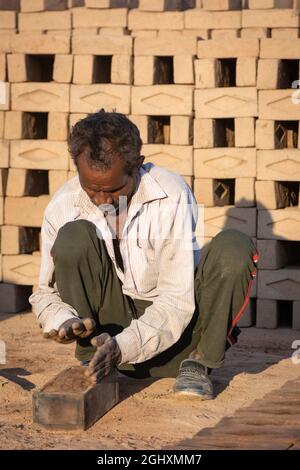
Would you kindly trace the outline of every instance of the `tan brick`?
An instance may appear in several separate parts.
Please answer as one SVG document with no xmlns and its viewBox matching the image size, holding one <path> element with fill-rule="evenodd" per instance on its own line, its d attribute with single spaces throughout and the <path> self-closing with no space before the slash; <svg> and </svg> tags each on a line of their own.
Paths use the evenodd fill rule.
<svg viewBox="0 0 300 470">
<path fill-rule="evenodd" d="M 72 81 L 73 67 L 73 57 L 72 55 L 64 54 L 57 54 L 55 56 L 53 72 L 53 79 L 55 82 L 62 83 L 69 83 Z"/>
<path fill-rule="evenodd" d="M 194 9 L 190 9 L 185 12 L 185 29 L 195 29 L 199 28 L 208 29 L 237 29 L 241 28 L 241 12 L 238 11 L 234 12 L 229 11 L 219 12 L 213 12 L 202 10 Z"/>
<path fill-rule="evenodd" d="M 48 10 L 63 10 L 67 8 L 68 4 L 67 5 L 67 0 L 21 0 L 21 10 L 23 13 L 34 12 L 38 12 Z"/>
<path fill-rule="evenodd" d="M 23 134 L 23 113 L 20 111 L 7 111 L 5 114 L 5 118 L 4 135 L 5 139 L 21 139 Z"/>
<path fill-rule="evenodd" d="M 15 168 L 34 169 L 59 169 L 64 170 L 68 169 L 68 164 L 69 156 L 66 142 L 42 140 L 20 140 L 20 141 L 11 141 L 11 167 Z"/>
<path fill-rule="evenodd" d="M 0 49 L 0 53 L 7 53 L 11 52 L 11 46 L 12 38 L 14 35 L 15 34 L 10 31 L 8 32 L 2 32 L 1 34 Z"/>
<path fill-rule="evenodd" d="M 259 150 L 257 153 L 257 179 L 263 179 L 283 181 L 295 181 L 300 180 L 299 150 L 295 149 L 281 149 L 277 150 Z"/>
<path fill-rule="evenodd" d="M 264 120 L 258 119 L 256 122 L 256 145 L 257 149 L 275 149 L 275 121 L 271 120 Z"/>
<path fill-rule="evenodd" d="M 258 281 L 258 296 L 263 297 L 268 299 L 281 300 L 300 300 L 300 273 L 299 269 L 285 268 L 286 269 L 270 270 L 259 270 Z"/>
<path fill-rule="evenodd" d="M 122 36 L 122 37 L 128 34 L 126 28 L 117 27 L 119 28 L 101 27 L 99 33 L 102 37 L 105 36 L 109 37 L 114 36 L 118 36 L 116 37 Z"/>
<path fill-rule="evenodd" d="M 48 11 L 33 13 L 19 13 L 18 18 L 18 23 L 19 31 L 23 32 L 27 31 L 32 32 L 32 31 L 53 30 L 67 30 L 71 29 L 71 12 L 69 11 L 56 12 Z"/>
<path fill-rule="evenodd" d="M 81 37 L 86 35 L 91 36 L 92 36 L 96 39 L 99 34 L 100 34 L 99 29 L 100 28 L 77 28 L 72 30 L 72 40 L 76 37 Z M 101 27 L 100 30 L 102 29 Z"/>
<path fill-rule="evenodd" d="M 294 15 L 291 9 L 281 10 L 283 9 L 275 10 L 270 9 L 262 10 L 248 10 L 244 9 L 242 13 L 242 28 L 253 27 L 266 27 L 270 28 L 285 27 L 298 27 L 299 23 L 298 16 Z"/>
<path fill-rule="evenodd" d="M 241 8 L 241 0 L 203 0 L 203 6 L 204 10 L 217 11 L 236 10 L 240 10 Z"/>
<path fill-rule="evenodd" d="M 3 225 L 4 221 L 3 213 L 4 211 L 3 212 L 4 206 L 4 198 L 2 197 L 0 197 L 0 226 Z"/>
<path fill-rule="evenodd" d="M 186 85 L 158 85 L 154 86 L 150 86 L 132 87 L 132 113 L 135 114 L 162 115 L 191 115 L 193 107 L 193 87 Z"/>
<path fill-rule="evenodd" d="M 0 139 L 2 139 L 4 135 L 4 115 L 5 117 L 4 111 L 0 111 Z"/>
<path fill-rule="evenodd" d="M 291 240 L 300 241 L 300 232 L 299 228 L 300 224 L 300 212 L 298 208 L 292 207 L 288 207 L 288 208 L 272 210 L 258 210 L 258 238 L 267 239 Z"/>
<path fill-rule="evenodd" d="M 198 204 L 202 204 L 206 207 L 211 207 L 215 206 L 214 180 L 213 179 L 205 178 L 196 178 L 194 182 L 194 194 Z"/>
<path fill-rule="evenodd" d="M 144 12 L 137 9 L 129 10 L 128 19 L 128 26 L 129 30 L 184 30 L 184 12 Z"/>
<path fill-rule="evenodd" d="M 214 119 L 194 119 L 194 148 L 214 148 L 215 135 L 214 130 L 215 132 Z"/>
<path fill-rule="evenodd" d="M 235 39 L 239 37 L 239 31 L 241 30 L 235 29 L 223 29 L 219 30 L 212 30 L 211 35 L 211 39 L 220 41 L 221 40 L 228 40 Z"/>
<path fill-rule="evenodd" d="M 23 169 L 20 169 L 10 168 L 8 172 L 7 187 L 6 192 L 7 196 L 21 197 L 25 195 L 25 191 L 26 179 L 27 170 Z"/>
<path fill-rule="evenodd" d="M 48 139 L 52 141 L 66 141 L 68 137 L 69 130 L 68 123 L 69 117 L 68 113 L 50 112 L 48 115 Z"/>
<path fill-rule="evenodd" d="M 149 145 L 143 145 L 142 151 L 146 158 L 146 162 L 151 162 L 156 165 L 163 167 L 182 175 L 193 175 L 193 167 L 192 146 L 154 145 Z"/>
<path fill-rule="evenodd" d="M 154 82 L 154 68 L 155 60 L 154 56 L 135 56 L 134 59 L 134 85 L 152 85 Z"/>
<path fill-rule="evenodd" d="M 256 86 L 257 78 L 257 61 L 256 57 L 240 57 L 237 59 L 236 70 L 236 86 L 240 87 L 247 86 Z"/>
<path fill-rule="evenodd" d="M 73 178 L 78 175 L 77 170 L 73 170 L 75 171 L 68 171 L 68 180 L 72 179 Z"/>
<path fill-rule="evenodd" d="M 23 82 L 27 81 L 27 73 L 26 58 L 25 54 L 9 54 L 7 55 L 7 59 L 8 77 L 10 82 Z"/>
<path fill-rule="evenodd" d="M 256 149 L 251 149 L 242 148 L 244 149 L 224 147 L 226 148 L 200 149 L 194 149 L 194 169 L 195 177 L 223 178 L 256 177 Z"/>
<path fill-rule="evenodd" d="M 170 143 L 173 145 L 192 145 L 192 135 L 193 131 L 192 124 L 192 118 L 185 116 L 171 116 L 170 123 L 171 123 L 170 138 Z"/>
<path fill-rule="evenodd" d="M 275 89 L 278 87 L 279 69 L 280 61 L 276 59 L 260 59 L 258 62 L 257 86 L 258 89 L 267 89 L 265 90 Z"/>
<path fill-rule="evenodd" d="M 73 10 L 73 28 L 78 28 L 109 27 L 127 27 L 127 9 L 117 8 L 119 9 L 101 9 L 97 10 L 91 9 L 77 9 Z"/>
<path fill-rule="evenodd" d="M 113 8 L 123 8 L 127 7 L 128 3 L 128 0 L 85 0 L 85 6 L 88 8 L 106 8 L 104 9 Z"/>
<path fill-rule="evenodd" d="M 217 58 L 248 57 L 257 57 L 259 54 L 259 43 L 258 39 L 251 39 L 233 38 L 229 41 L 219 40 L 214 39 L 207 41 L 198 41 L 197 48 L 197 54 L 199 58 Z"/>
<path fill-rule="evenodd" d="M 240 37 L 244 39 L 248 38 L 249 39 L 255 38 L 260 39 L 266 38 L 270 36 L 270 30 L 267 28 L 258 28 L 255 27 L 251 28 L 242 28 L 240 31 Z"/>
<path fill-rule="evenodd" d="M 132 30 L 131 33 L 132 38 L 154 38 L 158 37 L 158 31 L 154 30 Z"/>
<path fill-rule="evenodd" d="M 256 208 L 236 208 L 233 206 L 227 206 L 223 207 L 219 207 L 205 208 L 204 213 L 204 237 L 214 237 L 220 232 L 225 229 L 236 229 L 252 237 L 256 236 Z"/>
<path fill-rule="evenodd" d="M 5 226 L 1 227 L 1 253 L 6 255 L 17 254 L 19 253 L 19 227 L 13 226 Z"/>
<path fill-rule="evenodd" d="M 257 116 L 257 92 L 255 87 L 229 87 L 227 88 L 222 88 L 202 90 L 195 90 L 195 106 L 196 118 L 216 118 L 239 117 L 252 117 Z"/>
<path fill-rule="evenodd" d="M 180 3 L 182 2 L 171 2 L 167 0 L 139 0 L 139 9 L 142 11 L 158 11 L 171 10 L 175 10 L 180 8 Z"/>
<path fill-rule="evenodd" d="M 261 39 L 261 48 L 260 57 L 270 59 L 299 59 L 300 53 L 300 39 L 293 38 L 293 47 L 291 47 L 291 39 L 285 39 L 279 38 L 281 39 Z"/>
<path fill-rule="evenodd" d="M 255 207 L 255 178 L 236 178 L 235 183 L 235 207 Z"/>
<path fill-rule="evenodd" d="M 193 56 L 183 55 L 175 55 L 174 58 L 174 83 L 179 84 L 194 84 L 194 60 Z"/>
<path fill-rule="evenodd" d="M 6 79 L 6 55 L 4 54 L 0 54 L 0 81 L 5 81 Z"/>
<path fill-rule="evenodd" d="M 249 0 L 248 8 L 256 10 L 257 9 L 265 9 L 284 8 L 292 8 L 293 4 L 293 0 L 264 0 L 263 2 L 260 0 Z"/>
<path fill-rule="evenodd" d="M 14 225 L 28 227 L 41 227 L 44 211 L 47 205 L 50 200 L 50 196 L 44 195 L 43 196 L 33 197 L 5 197 L 4 220 L 6 225 Z"/>
<path fill-rule="evenodd" d="M 254 118 L 249 118 L 235 118 L 235 147 L 255 147 L 255 122 Z"/>
<path fill-rule="evenodd" d="M 195 55 L 197 51 L 197 42 L 195 37 L 184 37 L 176 35 L 172 32 L 167 32 L 171 34 L 168 38 L 162 37 L 164 38 L 159 37 L 155 39 L 151 38 L 136 38 L 134 44 L 134 55 L 137 56 L 139 55 L 144 56 L 164 56 L 187 55 Z"/>
<path fill-rule="evenodd" d="M 0 111 L 3 110 L 8 110 L 10 105 L 10 84 L 6 82 L 0 82 Z"/>
<path fill-rule="evenodd" d="M 43 112 L 52 111 L 66 112 L 69 111 L 69 85 L 64 84 L 44 83 L 17 83 L 12 85 L 12 109 L 15 110 Z"/>
<path fill-rule="evenodd" d="M 100 35 L 90 34 L 85 34 L 87 35 L 74 36 L 72 40 L 72 50 L 74 54 L 81 54 L 104 55 L 112 55 L 116 54 L 123 55 L 132 55 L 132 38 L 129 36 L 116 36 L 104 37 Z"/>
<path fill-rule="evenodd" d="M 3 255 L 3 280 L 4 282 L 22 285 L 29 285 L 38 284 L 40 265 L 40 257 L 35 255 L 14 255 L 8 256 Z"/>
<path fill-rule="evenodd" d="M 126 115 L 130 113 L 130 86 L 126 85 L 98 84 L 89 85 L 90 86 L 78 85 L 71 85 L 71 103 L 70 107 L 71 112 L 85 112 L 89 113 L 94 112 L 103 107 L 107 111 L 115 110 Z"/>
<path fill-rule="evenodd" d="M 182 32 L 182 36 L 185 37 L 194 37 L 197 39 L 210 39 L 210 34 L 211 34 L 210 30 L 206 29 L 203 29 L 197 28 L 195 29 L 184 29 Z"/>
<path fill-rule="evenodd" d="M 273 329 L 278 327 L 279 319 L 279 304 L 276 300 L 264 299 L 257 299 L 256 323 L 256 328 L 264 328 Z"/>
<path fill-rule="evenodd" d="M 50 195 L 53 195 L 68 179 L 68 172 L 63 170 L 50 170 L 49 173 L 49 191 Z"/>
<path fill-rule="evenodd" d="M 132 56 L 126 55 L 113 55 L 112 59 L 111 68 L 111 82 L 114 84 L 132 84 L 133 65 L 132 60 L 133 62 Z"/>
<path fill-rule="evenodd" d="M 260 255 L 259 262 L 259 269 L 278 269 L 283 267 L 287 265 L 289 260 L 288 255 L 285 244 L 291 242 L 284 242 L 277 240 L 257 240 L 257 248 Z"/>
<path fill-rule="evenodd" d="M 209 58 L 211 59 L 205 59 L 195 60 L 194 64 L 195 70 L 195 82 L 196 88 L 205 88 L 203 89 L 212 88 L 216 88 L 218 85 L 218 61 L 215 59 Z"/>
<path fill-rule="evenodd" d="M 73 83 L 78 84 L 93 84 L 94 59 L 94 55 L 74 55 L 74 66 Z"/>
<path fill-rule="evenodd" d="M 148 143 L 148 126 L 149 128 L 148 120 L 148 116 L 132 115 L 128 116 L 128 117 L 138 128 L 139 129 L 141 138 L 144 144 Z"/>
<path fill-rule="evenodd" d="M 288 38 L 290 39 L 297 40 L 299 39 L 299 29 L 297 28 L 274 28 L 273 30 L 272 28 L 272 33 L 271 35 L 273 39 L 277 39 L 284 40 Z"/>
<path fill-rule="evenodd" d="M 70 129 L 80 120 L 85 118 L 88 114 L 86 113 L 73 113 L 69 115 L 69 127 Z"/>
<path fill-rule="evenodd" d="M 257 206 L 260 209 L 277 209 L 281 207 L 286 207 L 280 204 L 280 200 L 278 196 L 277 187 L 277 183 L 274 181 L 256 181 L 255 186 Z"/>
<path fill-rule="evenodd" d="M 9 142 L 4 140 L 0 140 L 0 168 L 7 168 L 9 165 Z"/>
<path fill-rule="evenodd" d="M 27 32 L 12 35 L 11 40 L 11 52 L 15 53 L 40 54 L 66 54 L 70 52 L 70 37 L 67 35 L 61 33 L 57 34 L 52 33 L 50 34 L 40 34 L 36 32 L 31 33 Z"/>
<path fill-rule="evenodd" d="M 7 29 L 12 29 L 16 28 L 16 12 L 12 11 L 0 11 L 0 29 L 4 30 Z"/>
</svg>

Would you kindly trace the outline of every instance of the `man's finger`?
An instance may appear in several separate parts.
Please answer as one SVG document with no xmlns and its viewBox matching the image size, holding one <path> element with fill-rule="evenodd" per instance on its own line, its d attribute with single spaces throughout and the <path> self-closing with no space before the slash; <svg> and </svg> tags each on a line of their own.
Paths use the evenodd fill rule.
<svg viewBox="0 0 300 470">
<path fill-rule="evenodd" d="M 111 339 L 111 336 L 107 333 L 103 333 L 98 336 L 94 337 L 91 341 L 91 343 L 92 345 L 97 347 L 98 348 L 105 344 L 107 342 Z"/>
<path fill-rule="evenodd" d="M 58 331 L 53 329 L 49 331 L 48 335 L 49 335 L 48 337 L 52 339 L 56 337 L 58 335 Z"/>
<path fill-rule="evenodd" d="M 61 339 L 65 338 L 66 336 L 66 329 L 63 327 L 59 329 L 58 334 L 58 338 Z"/>
<path fill-rule="evenodd" d="M 91 318 L 84 318 L 82 321 L 84 325 L 87 332 L 91 332 L 95 330 L 96 325 L 95 321 Z"/>
</svg>

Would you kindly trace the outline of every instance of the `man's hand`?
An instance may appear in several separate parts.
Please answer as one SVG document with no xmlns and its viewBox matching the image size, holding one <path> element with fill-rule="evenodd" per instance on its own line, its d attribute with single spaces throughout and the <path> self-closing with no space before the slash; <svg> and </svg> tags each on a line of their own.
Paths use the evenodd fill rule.
<svg viewBox="0 0 300 470">
<path fill-rule="evenodd" d="M 66 344 L 74 341 L 79 338 L 85 338 L 91 335 L 94 330 L 96 325 L 94 320 L 91 318 L 86 318 L 82 319 L 75 317 L 77 318 L 72 318 L 64 322 L 60 327 L 58 331 L 53 329 L 48 333 L 44 333 L 44 337 L 52 339 L 60 343 Z"/>
<path fill-rule="evenodd" d="M 94 355 L 85 373 L 85 374 L 93 384 L 99 382 L 102 378 L 110 373 L 115 365 L 121 363 L 121 351 L 119 347 L 115 338 L 110 336 L 107 332 L 95 337 L 91 340 L 91 344 L 97 347 L 97 350 Z"/>
</svg>

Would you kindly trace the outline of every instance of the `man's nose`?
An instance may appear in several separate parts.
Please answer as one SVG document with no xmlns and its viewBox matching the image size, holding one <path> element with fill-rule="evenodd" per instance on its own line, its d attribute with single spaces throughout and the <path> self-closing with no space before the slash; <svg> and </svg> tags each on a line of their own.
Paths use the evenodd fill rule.
<svg viewBox="0 0 300 470">
<path fill-rule="evenodd" d="M 98 192 L 92 199 L 94 204 L 98 206 L 102 204 L 113 204 L 113 200 L 111 196 L 108 194 Z"/>
</svg>

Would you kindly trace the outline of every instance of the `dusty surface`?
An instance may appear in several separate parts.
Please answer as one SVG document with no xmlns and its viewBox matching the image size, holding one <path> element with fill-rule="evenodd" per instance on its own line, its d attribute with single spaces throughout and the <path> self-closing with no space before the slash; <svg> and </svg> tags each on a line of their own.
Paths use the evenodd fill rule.
<svg viewBox="0 0 300 470">
<path fill-rule="evenodd" d="M 7 352 L 7 364 L 0 366 L 0 449 L 159 449 L 192 437 L 203 428 L 215 426 L 222 418 L 232 416 L 234 412 L 249 405 L 256 399 L 263 398 L 266 394 L 283 386 L 288 380 L 292 380 L 300 376 L 300 365 L 294 365 L 290 359 L 292 352 L 291 345 L 294 339 L 300 339 L 300 332 L 288 329 L 272 330 L 244 329 L 238 344 L 227 353 L 226 367 L 213 373 L 212 377 L 215 384 L 216 398 L 209 402 L 203 402 L 195 398 L 177 398 L 171 393 L 174 379 L 146 380 L 135 380 L 120 376 L 121 402 L 92 427 L 87 431 L 46 431 L 32 424 L 32 410 L 31 405 L 32 391 L 37 387 L 41 387 L 55 375 L 68 366 L 77 365 L 77 361 L 73 358 L 73 345 L 59 345 L 49 340 L 43 339 L 31 312 L 20 315 L 0 315 L 0 338 L 6 342 Z"/>
</svg>

